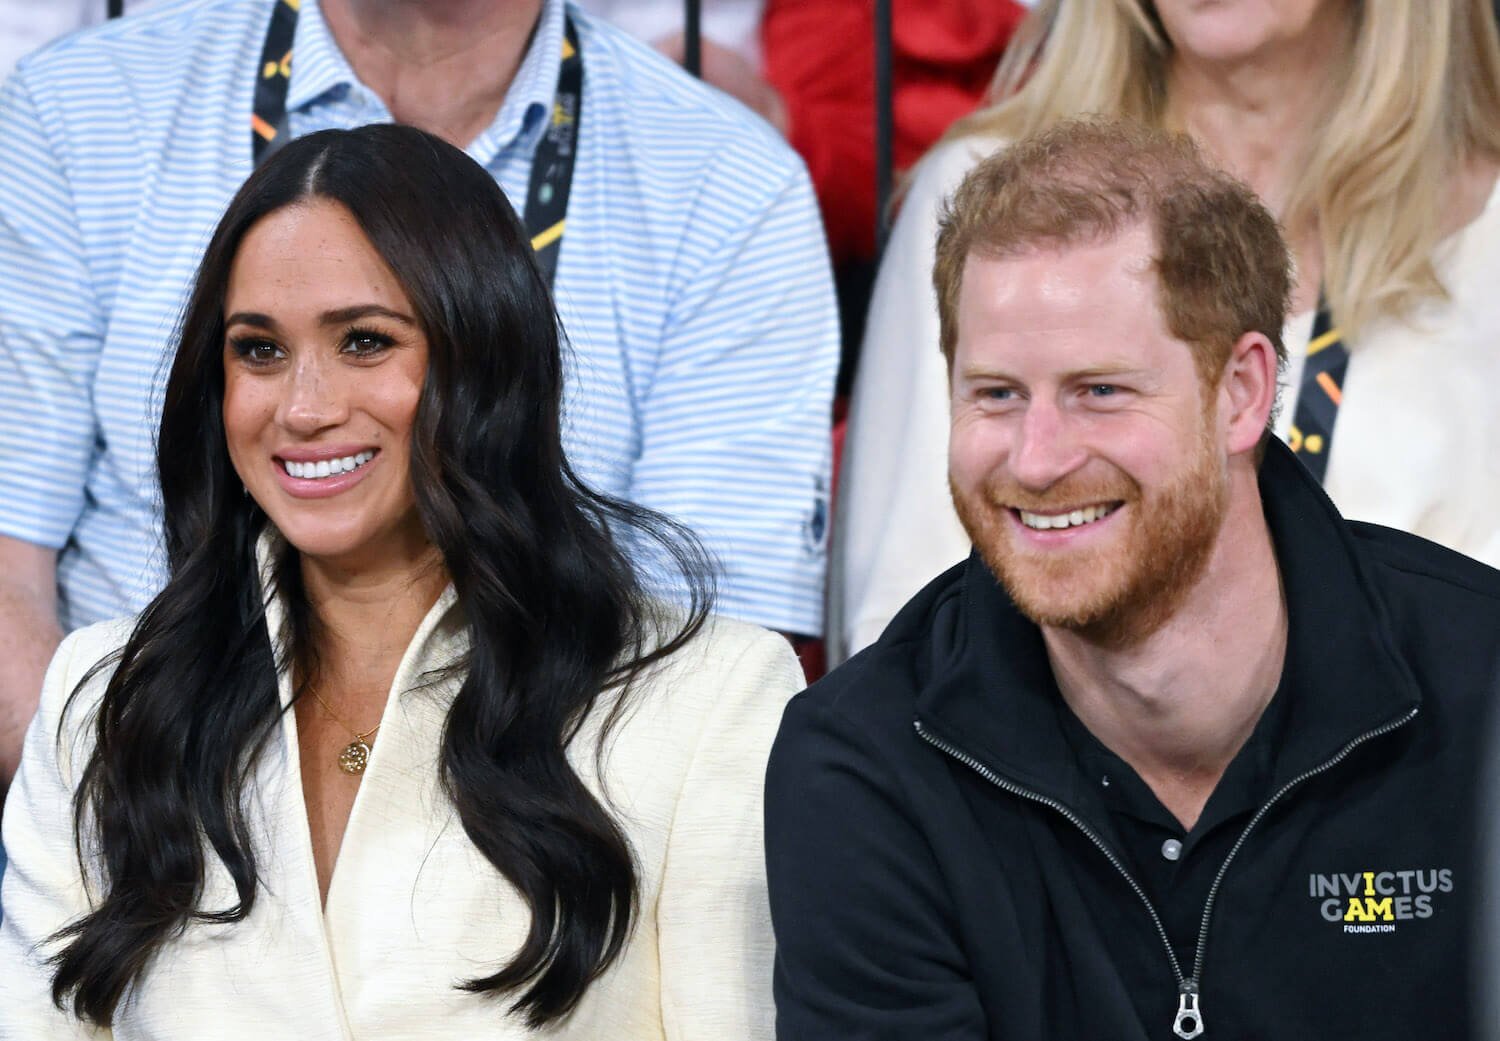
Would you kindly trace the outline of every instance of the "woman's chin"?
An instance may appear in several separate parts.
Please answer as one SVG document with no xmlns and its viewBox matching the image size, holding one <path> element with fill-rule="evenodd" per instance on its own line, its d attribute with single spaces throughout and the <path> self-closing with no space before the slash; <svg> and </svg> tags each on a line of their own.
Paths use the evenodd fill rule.
<svg viewBox="0 0 1500 1041">
<path fill-rule="evenodd" d="M 376 524 L 368 517 L 335 518 L 298 516 L 298 511 L 285 511 L 282 517 L 270 516 L 283 537 L 306 562 L 323 563 L 343 571 L 386 570 L 406 564 L 421 566 L 430 561 L 432 544 L 413 509 L 397 523 Z"/>
<path fill-rule="evenodd" d="M 285 539 L 304 559 L 333 561 L 356 558 L 367 555 L 372 549 L 373 540 L 367 532 L 352 530 L 343 526 L 331 526 L 325 523 L 307 523 L 296 518 L 286 518 L 282 521 L 272 515 L 272 521 Z"/>
</svg>

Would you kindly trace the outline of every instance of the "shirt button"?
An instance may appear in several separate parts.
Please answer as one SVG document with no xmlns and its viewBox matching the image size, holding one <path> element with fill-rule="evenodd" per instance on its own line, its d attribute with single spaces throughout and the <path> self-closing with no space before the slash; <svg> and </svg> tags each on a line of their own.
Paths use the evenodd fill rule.
<svg viewBox="0 0 1500 1041">
<path fill-rule="evenodd" d="M 1162 855 L 1166 860 L 1174 862 L 1178 860 L 1181 854 L 1182 848 L 1181 842 L 1175 839 L 1168 839 L 1162 844 L 1161 851 Z"/>
</svg>

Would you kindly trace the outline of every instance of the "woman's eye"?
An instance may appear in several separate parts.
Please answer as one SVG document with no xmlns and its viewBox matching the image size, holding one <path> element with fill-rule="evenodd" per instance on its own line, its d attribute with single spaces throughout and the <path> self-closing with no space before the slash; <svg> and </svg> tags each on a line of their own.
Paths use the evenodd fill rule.
<svg viewBox="0 0 1500 1041">
<path fill-rule="evenodd" d="M 344 341 L 346 351 L 360 357 L 374 356 L 393 345 L 394 341 L 390 336 L 373 330 L 355 329 L 346 333 Z"/>
<path fill-rule="evenodd" d="M 281 350 L 274 342 L 263 339 L 246 337 L 231 339 L 231 346 L 237 356 L 252 364 L 268 364 L 281 358 Z"/>
</svg>

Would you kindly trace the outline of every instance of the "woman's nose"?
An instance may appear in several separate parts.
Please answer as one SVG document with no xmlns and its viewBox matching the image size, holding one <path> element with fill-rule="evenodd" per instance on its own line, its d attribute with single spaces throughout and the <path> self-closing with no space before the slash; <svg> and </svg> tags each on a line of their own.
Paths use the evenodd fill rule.
<svg viewBox="0 0 1500 1041">
<path fill-rule="evenodd" d="M 278 424 L 297 436 L 311 436 L 322 430 L 339 425 L 348 418 L 348 405 L 342 382 L 321 360 L 309 356 L 309 352 L 299 352 L 297 359 L 288 369 L 277 413 Z"/>
</svg>

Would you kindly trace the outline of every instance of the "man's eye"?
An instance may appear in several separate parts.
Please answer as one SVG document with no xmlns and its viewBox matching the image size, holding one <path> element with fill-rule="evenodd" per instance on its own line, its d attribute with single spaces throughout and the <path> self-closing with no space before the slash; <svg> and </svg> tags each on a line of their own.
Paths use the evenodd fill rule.
<svg viewBox="0 0 1500 1041">
<path fill-rule="evenodd" d="M 1118 393 L 1118 389 L 1115 385 L 1107 384 L 1091 384 L 1088 389 L 1090 396 L 1097 398 L 1105 398 L 1113 396 Z"/>
<path fill-rule="evenodd" d="M 990 400 L 1003 401 L 1012 399 L 1015 395 L 1014 390 L 1007 387 L 989 387 L 981 391 L 981 396 Z"/>
</svg>

